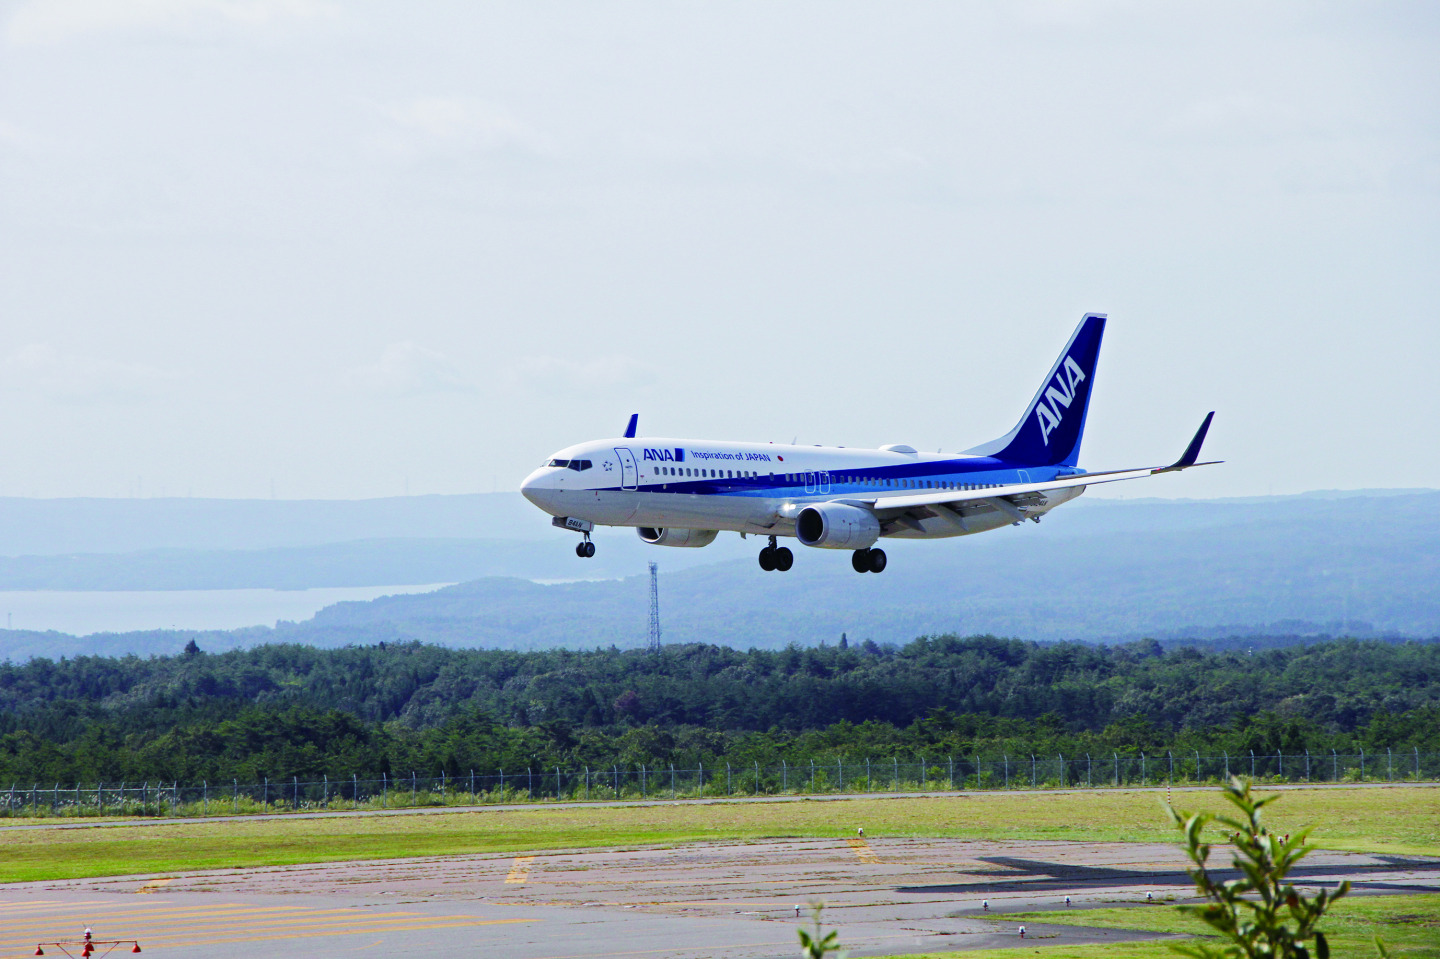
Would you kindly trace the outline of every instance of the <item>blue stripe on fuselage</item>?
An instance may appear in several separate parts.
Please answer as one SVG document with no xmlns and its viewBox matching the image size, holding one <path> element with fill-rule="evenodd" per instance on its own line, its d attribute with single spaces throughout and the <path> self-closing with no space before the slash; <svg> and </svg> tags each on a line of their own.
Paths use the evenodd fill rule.
<svg viewBox="0 0 1440 959">
<path fill-rule="evenodd" d="M 711 495 L 770 497 L 784 495 L 843 495 L 863 493 L 930 490 L 923 486 L 877 486 L 854 480 L 839 480 L 838 476 L 857 477 L 863 480 L 927 480 L 964 486 L 1009 485 L 1024 482 L 1047 482 L 1061 474 L 1072 475 L 1080 471 L 1068 468 L 1025 466 L 987 458 L 898 464 L 891 466 L 844 469 L 833 471 L 809 470 L 785 471 L 794 474 L 829 472 L 830 490 L 821 493 L 814 487 L 807 491 L 805 483 L 781 480 L 779 476 L 683 478 L 679 477 L 659 477 L 639 485 L 639 491 Z M 622 491 L 619 486 L 600 488 L 601 492 Z"/>
</svg>

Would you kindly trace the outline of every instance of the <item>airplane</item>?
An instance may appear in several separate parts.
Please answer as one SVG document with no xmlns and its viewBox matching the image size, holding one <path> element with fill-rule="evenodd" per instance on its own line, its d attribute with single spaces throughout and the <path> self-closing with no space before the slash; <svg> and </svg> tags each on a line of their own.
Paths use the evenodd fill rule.
<svg viewBox="0 0 1440 959">
<path fill-rule="evenodd" d="M 1209 412 L 1178 460 L 1163 466 L 1087 473 L 1077 463 L 1107 315 L 1086 313 L 1018 423 L 1006 435 L 958 454 L 924 453 L 901 443 L 873 449 L 637 437 L 638 414 L 632 414 L 623 437 L 586 442 L 560 450 L 525 479 L 520 490 L 529 501 L 552 516 L 552 525 L 582 534 L 575 553 L 583 558 L 596 554 L 591 535 L 596 525 L 634 527 L 644 543 L 693 549 L 711 544 L 722 530 L 769 538 L 758 559 L 764 571 L 788 571 L 795 562 L 792 550 L 777 540 L 792 537 L 805 547 L 851 551 L 854 571 L 881 573 L 888 563 L 880 539 L 932 539 L 968 535 L 1039 520 L 1050 510 L 1079 496 L 1089 486 L 1137 479 L 1217 463 L 1196 461 L 1215 413 Z"/>
</svg>

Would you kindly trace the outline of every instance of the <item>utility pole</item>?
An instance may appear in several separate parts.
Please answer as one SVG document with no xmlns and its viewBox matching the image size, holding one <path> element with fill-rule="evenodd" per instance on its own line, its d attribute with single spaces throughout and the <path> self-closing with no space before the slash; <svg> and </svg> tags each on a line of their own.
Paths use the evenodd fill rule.
<svg viewBox="0 0 1440 959">
<path fill-rule="evenodd" d="M 661 646 L 661 632 L 658 597 L 658 572 L 656 563 L 650 561 L 649 565 L 650 577 L 650 601 L 649 628 L 647 648 L 651 653 L 659 653 Z"/>
</svg>

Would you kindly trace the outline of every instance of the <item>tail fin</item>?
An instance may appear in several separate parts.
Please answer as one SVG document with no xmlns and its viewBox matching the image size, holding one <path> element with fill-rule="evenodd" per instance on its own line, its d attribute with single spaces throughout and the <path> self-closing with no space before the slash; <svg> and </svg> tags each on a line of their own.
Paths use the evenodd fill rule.
<svg viewBox="0 0 1440 959">
<path fill-rule="evenodd" d="M 966 451 L 1024 465 L 1076 465 L 1106 319 L 1105 314 L 1086 314 L 1017 425 L 1006 436 Z"/>
</svg>

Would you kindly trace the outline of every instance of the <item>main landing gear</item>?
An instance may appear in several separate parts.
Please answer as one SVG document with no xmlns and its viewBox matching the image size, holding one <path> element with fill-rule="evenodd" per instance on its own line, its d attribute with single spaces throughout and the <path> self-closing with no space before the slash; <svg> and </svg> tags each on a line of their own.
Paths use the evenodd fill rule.
<svg viewBox="0 0 1440 959">
<path fill-rule="evenodd" d="M 883 572 L 887 564 L 887 558 L 885 552 L 878 548 L 855 550 L 852 556 L 852 566 L 855 571 L 861 573 L 869 572 L 878 573 Z"/>
<path fill-rule="evenodd" d="M 596 551 L 596 546 L 590 539 L 590 532 L 584 532 L 582 542 L 578 543 L 576 547 L 576 553 L 579 558 L 590 558 L 594 556 Z"/>
<path fill-rule="evenodd" d="M 787 571 L 792 568 L 794 559 L 792 551 L 786 547 L 780 547 L 776 545 L 776 536 L 769 536 L 769 545 L 760 551 L 758 562 L 763 571 Z"/>
</svg>

